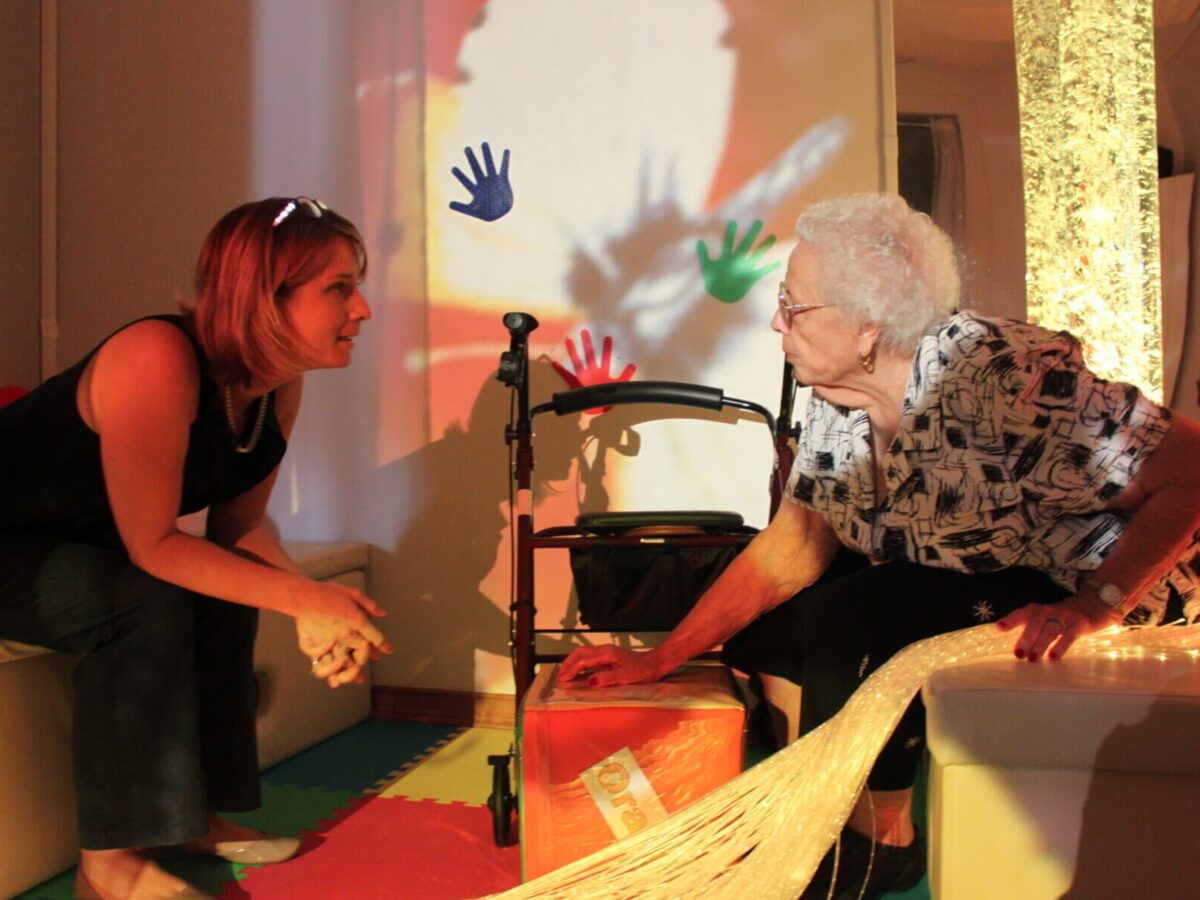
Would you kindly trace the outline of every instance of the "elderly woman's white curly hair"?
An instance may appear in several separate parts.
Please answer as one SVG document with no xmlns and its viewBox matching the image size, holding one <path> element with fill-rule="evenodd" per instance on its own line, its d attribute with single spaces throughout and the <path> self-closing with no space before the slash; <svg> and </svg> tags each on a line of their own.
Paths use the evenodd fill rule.
<svg viewBox="0 0 1200 900">
<path fill-rule="evenodd" d="M 893 194 L 856 194 L 817 202 L 804 210 L 795 226 L 798 239 L 817 248 L 820 260 L 819 277 L 820 302 L 837 306 L 852 322 L 874 322 L 880 326 L 882 345 L 900 350 L 913 351 L 923 334 L 957 310 L 961 287 L 952 241 L 927 216 L 910 208 L 903 198 Z"/>
</svg>

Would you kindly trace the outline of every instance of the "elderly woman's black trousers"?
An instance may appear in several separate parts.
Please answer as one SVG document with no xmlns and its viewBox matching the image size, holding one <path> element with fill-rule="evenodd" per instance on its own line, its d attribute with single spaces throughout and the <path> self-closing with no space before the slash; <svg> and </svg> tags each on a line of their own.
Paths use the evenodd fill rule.
<svg viewBox="0 0 1200 900">
<path fill-rule="evenodd" d="M 208 810 L 244 811 L 260 805 L 255 726 L 253 651 L 258 609 L 211 599 L 156 579 L 131 564 L 123 551 L 41 536 L 0 534 L 0 637 L 40 645 L 80 656 L 74 675 L 73 752 L 80 844 L 90 850 L 175 844 L 204 835 Z"/>
<path fill-rule="evenodd" d="M 864 557 L 843 549 L 819 581 L 754 622 L 725 644 L 723 660 L 743 672 L 777 675 L 801 685 L 801 734 L 807 733 L 837 713 L 865 678 L 902 648 L 920 639 L 998 619 L 1027 603 L 1054 603 L 1069 593 L 1040 572 L 1025 568 L 1009 568 L 986 574 L 967 574 L 900 561 L 871 566 Z M 924 749 L 924 708 L 918 696 L 906 711 L 867 779 L 873 790 L 896 790 L 911 787 Z"/>
</svg>

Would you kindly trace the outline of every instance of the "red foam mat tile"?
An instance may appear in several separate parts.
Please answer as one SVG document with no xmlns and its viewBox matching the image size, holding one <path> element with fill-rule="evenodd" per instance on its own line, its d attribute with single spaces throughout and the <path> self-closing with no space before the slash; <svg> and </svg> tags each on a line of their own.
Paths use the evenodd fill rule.
<svg viewBox="0 0 1200 900">
<path fill-rule="evenodd" d="M 367 797 L 354 800 L 346 811 L 322 824 L 318 830 L 304 833 L 301 853 L 288 863 L 261 867 L 235 883 L 225 883 L 220 894 L 221 900 L 350 897 L 356 900 L 411 898 L 415 900 L 457 900 L 506 890 L 520 883 L 520 847 L 498 848 L 493 841 L 490 809 L 483 807 L 396 798 Z"/>
</svg>

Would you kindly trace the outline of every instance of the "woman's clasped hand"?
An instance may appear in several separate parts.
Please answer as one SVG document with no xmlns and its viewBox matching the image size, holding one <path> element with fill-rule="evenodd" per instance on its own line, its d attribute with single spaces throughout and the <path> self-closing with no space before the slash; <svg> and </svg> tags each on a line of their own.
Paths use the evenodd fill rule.
<svg viewBox="0 0 1200 900">
<path fill-rule="evenodd" d="M 300 650 L 311 659 L 313 676 L 326 681 L 331 687 L 364 681 L 362 671 L 372 660 L 393 652 L 391 645 L 369 617 L 383 617 L 386 611 L 358 589 L 344 585 L 309 581 L 301 586 L 301 590 L 312 597 L 299 600 L 297 606 L 304 612 L 298 612 L 295 618 Z"/>
</svg>

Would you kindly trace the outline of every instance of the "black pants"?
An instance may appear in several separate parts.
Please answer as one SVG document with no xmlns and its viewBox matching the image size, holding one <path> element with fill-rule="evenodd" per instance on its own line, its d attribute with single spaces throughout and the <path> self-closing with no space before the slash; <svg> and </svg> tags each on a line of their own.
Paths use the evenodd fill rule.
<svg viewBox="0 0 1200 900">
<path fill-rule="evenodd" d="M 90 850 L 174 844 L 204 835 L 208 810 L 243 811 L 260 806 L 255 724 L 254 642 L 258 609 L 206 598 L 157 579 L 132 565 L 123 551 L 44 537 L 0 533 L 0 637 L 82 655 L 74 673 L 73 753 L 80 844 Z"/>
<path fill-rule="evenodd" d="M 1014 568 L 972 575 L 899 561 L 873 566 L 863 557 L 843 549 L 819 581 L 754 622 L 725 644 L 722 659 L 740 671 L 780 676 L 801 685 L 801 734 L 807 733 L 837 713 L 865 678 L 902 648 L 918 640 L 997 619 L 1028 603 L 1054 603 L 1069 593 L 1037 570 Z M 912 786 L 924 746 L 924 708 L 918 696 L 907 710 L 880 755 L 867 781 L 874 790 L 898 790 Z"/>
</svg>

